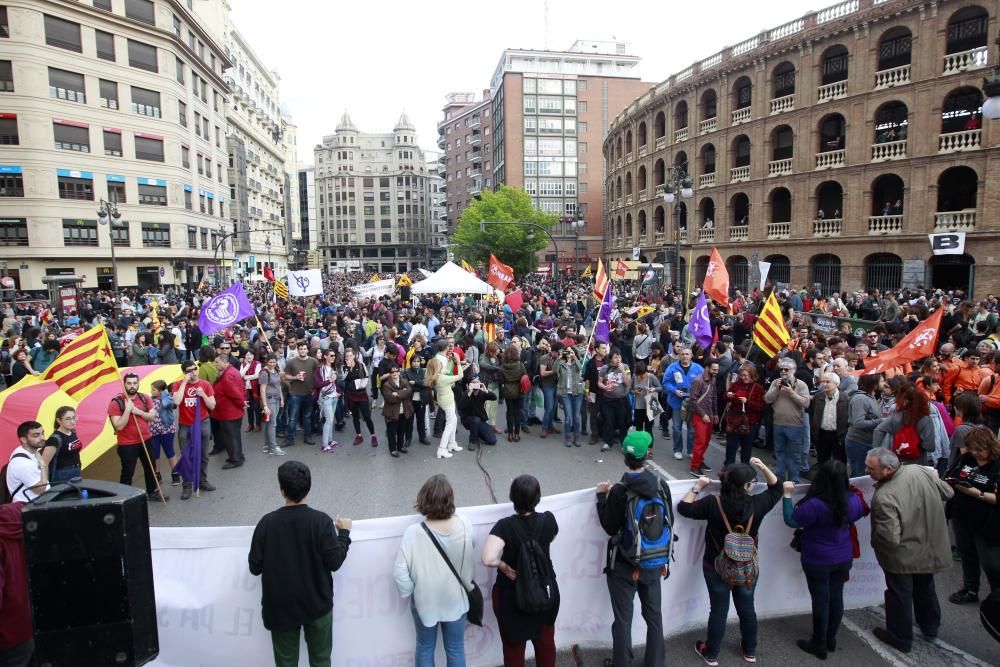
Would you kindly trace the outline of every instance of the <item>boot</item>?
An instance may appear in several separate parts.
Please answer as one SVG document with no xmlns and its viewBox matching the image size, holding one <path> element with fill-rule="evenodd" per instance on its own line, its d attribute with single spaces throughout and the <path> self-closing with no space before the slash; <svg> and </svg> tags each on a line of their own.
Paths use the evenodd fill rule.
<svg viewBox="0 0 1000 667">
<path fill-rule="evenodd" d="M 454 455 L 444 447 L 438 447 L 436 454 L 436 458 L 440 459 L 443 458 L 450 458 Z"/>
<path fill-rule="evenodd" d="M 456 452 L 463 451 L 463 448 L 456 443 L 451 443 L 447 446 L 447 450 L 450 452 Z"/>
</svg>

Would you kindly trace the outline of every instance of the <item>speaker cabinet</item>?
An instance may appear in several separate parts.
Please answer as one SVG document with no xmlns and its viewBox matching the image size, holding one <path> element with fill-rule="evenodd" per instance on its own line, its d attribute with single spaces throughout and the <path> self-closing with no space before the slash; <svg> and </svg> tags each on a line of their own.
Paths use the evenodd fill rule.
<svg viewBox="0 0 1000 667">
<path fill-rule="evenodd" d="M 158 656 L 158 640 L 146 494 L 134 487 L 92 480 L 77 480 L 70 485 L 58 484 L 26 506 L 22 514 L 36 647 L 35 662 L 38 667 L 142 665 Z"/>
</svg>

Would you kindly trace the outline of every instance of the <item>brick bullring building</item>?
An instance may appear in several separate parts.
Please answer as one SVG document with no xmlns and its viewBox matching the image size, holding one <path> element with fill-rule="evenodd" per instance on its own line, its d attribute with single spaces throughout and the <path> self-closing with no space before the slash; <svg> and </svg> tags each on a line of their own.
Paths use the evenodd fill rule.
<svg viewBox="0 0 1000 667">
<path fill-rule="evenodd" d="M 771 263 L 769 279 L 797 287 L 819 283 L 823 291 L 929 286 L 966 289 L 979 296 L 1000 291 L 1000 219 L 1000 120 L 983 119 L 981 84 L 996 60 L 997 3 L 965 0 L 850 0 L 764 32 L 709 57 L 676 74 L 637 99 L 612 121 L 603 148 L 606 163 L 604 256 L 630 259 L 635 246 L 650 262 L 662 252 L 671 268 L 676 233 L 681 239 L 681 281 L 687 282 L 689 257 L 694 262 L 689 279 L 701 285 L 713 245 L 726 260 L 734 290 L 752 286 L 757 259 Z M 932 256 L 928 233 L 966 231 L 965 254 Z M 662 194 L 687 175 L 694 196 L 667 203 Z"/>
</svg>

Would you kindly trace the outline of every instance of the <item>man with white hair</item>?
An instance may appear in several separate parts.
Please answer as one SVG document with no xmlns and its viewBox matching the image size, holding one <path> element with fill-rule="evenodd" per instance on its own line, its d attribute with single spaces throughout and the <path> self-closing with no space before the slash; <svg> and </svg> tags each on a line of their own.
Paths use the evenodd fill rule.
<svg viewBox="0 0 1000 667">
<path fill-rule="evenodd" d="M 833 360 L 832 365 L 834 373 L 839 377 L 839 383 L 838 390 L 844 394 L 849 395 L 858 389 L 857 382 L 857 378 L 852 375 L 852 370 L 846 358 L 839 357 Z"/>
<path fill-rule="evenodd" d="M 804 414 L 810 403 L 809 389 L 803 381 L 795 377 L 796 364 L 792 359 L 782 358 L 778 363 L 779 377 L 772 381 L 765 395 L 765 402 L 773 407 L 774 448 L 777 465 L 775 473 L 786 481 L 800 482 L 800 476 L 804 419 Z"/>
<path fill-rule="evenodd" d="M 849 426 L 848 412 L 849 402 L 849 394 L 839 391 L 840 377 L 835 373 L 829 372 L 821 374 L 819 382 L 820 391 L 812 398 L 811 433 L 811 441 L 815 445 L 817 454 L 817 464 L 821 465 L 832 457 L 846 463 L 845 437 Z"/>
</svg>

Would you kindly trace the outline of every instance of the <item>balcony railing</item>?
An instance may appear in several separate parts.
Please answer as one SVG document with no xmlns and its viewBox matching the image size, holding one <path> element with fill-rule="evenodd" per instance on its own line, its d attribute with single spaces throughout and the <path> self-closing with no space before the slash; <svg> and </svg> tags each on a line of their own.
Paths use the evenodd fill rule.
<svg viewBox="0 0 1000 667">
<path fill-rule="evenodd" d="M 778 176 L 792 173 L 793 167 L 793 158 L 788 158 L 769 162 L 768 169 L 768 176 Z"/>
<path fill-rule="evenodd" d="M 645 157 L 648 151 L 648 144 L 644 144 L 638 147 L 638 157 Z"/>
<path fill-rule="evenodd" d="M 907 156 L 907 140 L 902 140 L 893 142 L 877 143 L 872 145 L 872 162 L 905 159 Z"/>
<path fill-rule="evenodd" d="M 910 84 L 910 77 L 911 65 L 907 64 L 902 66 L 876 72 L 874 89 L 884 89 L 906 84 Z"/>
<path fill-rule="evenodd" d="M 633 157 L 633 153 L 631 151 L 625 154 L 625 163 L 628 164 L 632 162 Z"/>
<path fill-rule="evenodd" d="M 935 212 L 935 223 L 934 227 L 935 231 L 974 231 L 976 222 L 976 209 L 963 209 L 965 210 L 946 212 Z"/>
<path fill-rule="evenodd" d="M 903 215 L 885 215 L 883 216 L 873 216 L 869 217 L 868 230 L 869 235 L 885 234 L 898 234 L 902 232 L 903 222 Z"/>
<path fill-rule="evenodd" d="M 821 103 L 832 100 L 838 99 L 846 96 L 848 87 L 846 79 L 845 80 L 819 86 L 817 90 L 817 103 Z"/>
<path fill-rule="evenodd" d="M 683 243 L 686 243 L 688 238 L 687 231 L 686 229 L 681 229 L 677 232 L 679 240 Z"/>
<path fill-rule="evenodd" d="M 662 231 L 657 231 L 654 236 L 654 242 L 659 245 L 665 242 L 666 234 Z"/>
<path fill-rule="evenodd" d="M 714 187 L 716 184 L 716 173 L 712 173 L 700 175 L 698 182 L 699 188 Z"/>
<path fill-rule="evenodd" d="M 988 66 L 988 46 L 982 46 L 966 51 L 945 55 L 943 62 L 943 74 L 946 75 L 958 73 L 969 70 Z"/>
<path fill-rule="evenodd" d="M 731 226 L 729 232 L 729 240 L 733 242 L 747 241 L 749 237 L 749 227 L 746 225 L 741 225 L 739 226 Z"/>
<path fill-rule="evenodd" d="M 813 221 L 813 236 L 820 237 L 840 236 L 842 231 L 843 221 L 842 217 L 833 219 L 817 219 Z"/>
<path fill-rule="evenodd" d="M 660 185 L 656 185 L 654 188 L 654 197 L 658 197 L 662 195 L 664 191 L 664 186 L 665 185 L 661 184 Z"/>
<path fill-rule="evenodd" d="M 477 133 L 473 133 L 469 141 L 469 145 L 477 145 L 481 143 L 482 139 L 481 135 Z"/>
<path fill-rule="evenodd" d="M 619 157 L 616 162 L 616 168 L 620 168 L 623 167 L 623 158 Z"/>
<path fill-rule="evenodd" d="M 776 223 L 768 223 L 767 228 L 767 239 L 789 239 L 791 231 L 791 222 L 778 222 Z"/>
<path fill-rule="evenodd" d="M 712 132 L 716 130 L 718 125 L 718 121 L 717 117 L 713 117 L 699 122 L 699 134 L 706 134 Z"/>
<path fill-rule="evenodd" d="M 629 206 L 633 204 L 633 195 L 631 194 L 627 194 L 629 195 L 626 195 L 624 200 L 625 206 Z"/>
<path fill-rule="evenodd" d="M 687 126 L 674 130 L 674 142 L 676 143 L 688 140 L 689 135 Z"/>
<path fill-rule="evenodd" d="M 698 230 L 698 243 L 711 243 L 715 241 L 715 228 L 714 227 L 710 228 L 703 228 Z"/>
<path fill-rule="evenodd" d="M 846 150 L 842 150 L 830 151 L 816 154 L 816 169 L 825 169 L 845 166 L 845 156 Z"/>
<path fill-rule="evenodd" d="M 655 139 L 655 150 L 659 151 L 666 147 L 666 137 L 664 136 Z"/>
<path fill-rule="evenodd" d="M 734 183 L 746 181 L 750 179 L 750 166 L 742 166 L 731 168 L 730 182 Z"/>
<path fill-rule="evenodd" d="M 623 201 L 621 197 L 618 197 L 616 201 L 616 208 L 621 208 L 623 205 Z"/>
<path fill-rule="evenodd" d="M 770 111 L 771 115 L 793 110 L 794 108 L 794 94 L 792 94 L 770 100 Z"/>
<path fill-rule="evenodd" d="M 644 187 L 644 189 L 640 189 L 637 194 L 638 196 L 638 201 L 644 201 L 647 197 L 647 191 Z"/>
<path fill-rule="evenodd" d="M 732 113 L 732 120 L 731 124 L 735 125 L 751 121 L 751 109 L 749 106 L 744 108 L 735 110 Z"/>
<path fill-rule="evenodd" d="M 947 153 L 971 150 L 978 150 L 981 146 L 981 129 L 975 129 L 943 134 L 939 135 L 939 153 Z"/>
</svg>

